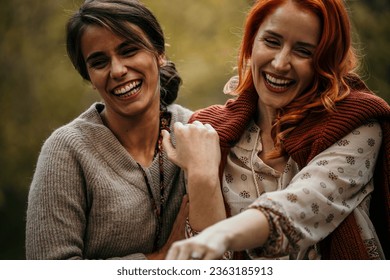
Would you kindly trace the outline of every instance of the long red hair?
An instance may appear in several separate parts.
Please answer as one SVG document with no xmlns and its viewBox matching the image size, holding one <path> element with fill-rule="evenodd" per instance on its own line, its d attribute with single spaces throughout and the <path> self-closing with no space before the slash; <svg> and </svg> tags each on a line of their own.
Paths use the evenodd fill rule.
<svg viewBox="0 0 390 280">
<path fill-rule="evenodd" d="M 249 63 L 252 53 L 253 44 L 259 27 L 267 16 L 272 13 L 275 9 L 287 1 L 291 1 L 301 8 L 317 15 L 321 23 L 321 31 L 320 40 L 313 57 L 314 78 L 310 88 L 303 92 L 294 100 L 284 108 L 278 110 L 278 114 L 273 127 L 273 134 L 275 150 L 268 155 L 272 159 L 284 154 L 282 142 L 289 132 L 308 114 L 309 110 L 324 110 L 333 111 L 336 103 L 346 97 L 350 91 L 351 80 L 359 79 L 355 72 L 357 67 L 357 57 L 351 42 L 351 28 L 348 13 L 342 0 L 258 0 L 248 13 L 238 59 L 238 67 L 239 81 L 235 92 L 239 94 L 255 90 L 251 69 Z"/>
</svg>

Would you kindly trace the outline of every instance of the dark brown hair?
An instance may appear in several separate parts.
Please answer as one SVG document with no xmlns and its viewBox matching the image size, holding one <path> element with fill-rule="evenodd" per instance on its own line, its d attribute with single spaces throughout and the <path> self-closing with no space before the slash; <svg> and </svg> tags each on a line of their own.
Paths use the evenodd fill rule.
<svg viewBox="0 0 390 280">
<path fill-rule="evenodd" d="M 85 29 L 90 25 L 99 25 L 107 28 L 115 34 L 128 40 L 140 48 L 153 52 L 156 56 L 165 55 L 165 38 L 161 26 L 151 11 L 140 2 L 136 0 L 87 0 L 82 5 L 70 18 L 66 26 L 66 46 L 68 55 L 72 63 L 83 79 L 90 81 L 90 79 L 81 49 L 81 38 Z M 174 63 L 170 61 L 166 61 L 164 65 L 160 67 L 161 97 L 161 101 L 165 104 L 170 104 L 174 102 L 177 97 L 179 88 L 182 81 L 180 76 L 177 71 Z M 138 28 L 147 36 L 148 42 L 137 29 Z"/>
</svg>

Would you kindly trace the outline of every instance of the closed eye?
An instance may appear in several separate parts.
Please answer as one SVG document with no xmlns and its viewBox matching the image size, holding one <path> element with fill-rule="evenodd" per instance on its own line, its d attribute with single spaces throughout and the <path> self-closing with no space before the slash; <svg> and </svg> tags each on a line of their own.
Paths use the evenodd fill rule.
<svg viewBox="0 0 390 280">
<path fill-rule="evenodd" d="M 296 49 L 296 52 L 299 56 L 304 57 L 311 57 L 313 55 L 312 51 L 309 50 L 304 48 L 300 48 Z"/>
<path fill-rule="evenodd" d="M 122 49 L 119 52 L 119 54 L 126 57 L 130 57 L 135 55 L 139 50 L 138 48 L 132 47 L 126 47 Z"/>
<path fill-rule="evenodd" d="M 97 69 L 101 69 L 105 67 L 108 63 L 109 60 L 108 59 L 105 55 L 99 53 L 95 53 L 88 57 L 86 61 L 87 65 L 91 68 Z"/>
<path fill-rule="evenodd" d="M 265 38 L 263 39 L 265 44 L 265 45 L 270 47 L 272 48 L 279 47 L 281 45 L 279 41 L 279 40 L 271 38 Z"/>
</svg>

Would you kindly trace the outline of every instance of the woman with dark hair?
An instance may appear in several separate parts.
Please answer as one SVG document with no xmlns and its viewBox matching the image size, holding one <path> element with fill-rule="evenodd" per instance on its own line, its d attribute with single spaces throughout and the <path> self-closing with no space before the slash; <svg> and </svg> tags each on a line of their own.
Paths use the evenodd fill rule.
<svg viewBox="0 0 390 280">
<path fill-rule="evenodd" d="M 197 156 L 199 166 L 210 160 L 220 162 L 220 169 L 214 171 L 214 178 L 219 176 L 221 187 L 206 188 L 199 186 L 187 190 L 191 207 L 186 225 L 187 234 L 195 237 L 174 243 L 168 254 L 167 259 L 208 259 L 219 258 L 229 250 L 236 251 L 235 258 L 290 259 L 382 259 L 390 257 L 390 107 L 385 101 L 372 93 L 357 74 L 358 60 L 352 45 L 349 18 L 343 0 L 257 0 L 248 14 L 238 60 L 238 76 L 227 84 L 224 91 L 237 94 L 237 98 L 230 100 L 223 106 L 216 105 L 196 112 L 190 119 L 191 124 L 175 126 L 176 150 L 169 143 L 168 133 L 164 132 L 164 146 L 170 158 L 190 174 L 193 169 L 193 161 L 186 160 Z M 209 222 L 207 215 L 197 215 L 208 203 L 227 211 L 220 215 L 220 222 L 214 224 Z M 224 198 L 217 201 L 208 200 L 208 194 L 220 191 Z M 210 150 L 218 149 L 218 137 L 220 142 L 221 153 L 211 157 Z M 196 155 L 191 155 L 193 143 L 208 149 L 196 149 Z"/>
<path fill-rule="evenodd" d="M 175 240 L 181 239 L 186 215 L 185 183 L 183 172 L 167 158 L 162 148 L 160 133 L 162 129 L 169 129 L 174 122 L 187 122 L 192 112 L 178 105 L 172 104 L 176 99 L 181 81 L 173 63 L 167 60 L 165 53 L 165 43 L 162 29 L 153 14 L 137 0 L 95 0 L 85 2 L 71 17 L 67 24 L 67 51 L 71 61 L 84 80 L 88 81 L 104 100 L 94 104 L 72 122 L 58 129 L 47 139 L 42 148 L 31 185 L 28 200 L 26 232 L 26 259 L 163 259 L 170 244 Z"/>
</svg>

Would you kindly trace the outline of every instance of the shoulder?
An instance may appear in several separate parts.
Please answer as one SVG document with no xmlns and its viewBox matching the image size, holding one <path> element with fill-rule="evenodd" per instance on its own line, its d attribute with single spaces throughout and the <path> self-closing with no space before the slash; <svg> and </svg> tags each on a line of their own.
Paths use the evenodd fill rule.
<svg viewBox="0 0 390 280">
<path fill-rule="evenodd" d="M 389 121 L 390 117 L 390 107 L 387 102 L 378 96 L 365 92 L 357 91 L 353 91 L 343 100 L 337 103 L 335 112 L 324 114 L 323 121 L 319 125 L 327 135 L 334 135 L 334 137 L 341 137 L 373 119 L 377 120 L 381 124 Z"/>
<path fill-rule="evenodd" d="M 313 157 L 313 156 L 331 146 L 342 138 L 363 125 L 374 119 L 380 124 L 382 131 L 386 131 L 385 127 L 388 127 L 390 116 L 390 108 L 386 101 L 375 95 L 363 92 L 355 91 L 337 104 L 334 112 L 313 112 L 306 117 L 301 123 L 290 132 L 284 141 L 284 145 L 288 154 L 304 155 L 302 162 Z"/>
<path fill-rule="evenodd" d="M 45 141 L 43 145 L 43 149 L 52 149 L 56 150 L 61 149 L 62 151 L 65 149 L 76 149 L 76 147 L 86 140 L 86 137 L 92 127 L 97 127 L 103 125 L 100 118 L 99 114 L 99 110 L 105 106 L 101 103 L 95 103 L 82 113 L 76 118 L 70 122 L 54 130 L 51 134 Z"/>
<path fill-rule="evenodd" d="M 179 122 L 186 123 L 190 120 L 189 119 L 193 113 L 194 112 L 189 109 L 177 104 L 172 104 L 167 107 L 168 111 L 172 113 L 172 122 Z"/>
<path fill-rule="evenodd" d="M 375 118 L 380 123 L 383 121 L 388 121 L 390 116 L 390 107 L 385 100 L 373 94 L 367 93 L 365 92 L 353 91 L 344 99 L 336 103 L 334 111 L 330 112 L 323 111 L 319 112 L 312 112 L 303 120 L 301 124 L 292 131 L 292 135 L 301 133 L 306 134 L 312 132 L 318 137 L 325 134 L 334 134 L 335 137 L 339 137 L 347 134 L 358 127 Z"/>
<path fill-rule="evenodd" d="M 374 94 L 366 92 L 360 91 L 352 91 L 346 98 L 336 104 L 336 108 L 340 110 L 346 110 L 352 113 L 357 113 L 361 112 L 369 114 L 374 114 L 386 116 L 390 115 L 390 106 L 385 100 L 378 96 Z M 344 112 L 340 112 L 341 114 Z"/>
</svg>

